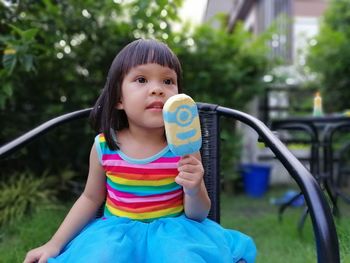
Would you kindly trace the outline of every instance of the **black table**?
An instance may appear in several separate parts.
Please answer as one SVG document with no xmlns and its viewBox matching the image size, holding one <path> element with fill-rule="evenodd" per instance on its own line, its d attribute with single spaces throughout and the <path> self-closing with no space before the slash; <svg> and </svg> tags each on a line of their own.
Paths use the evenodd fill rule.
<svg viewBox="0 0 350 263">
<path fill-rule="evenodd" d="M 327 115 L 329 116 L 315 117 L 311 116 L 291 117 L 273 120 L 271 123 L 270 128 L 275 131 L 283 130 L 292 131 L 302 131 L 308 134 L 310 138 L 309 142 L 311 147 L 310 158 L 310 171 L 315 177 L 322 187 L 327 193 L 333 205 L 333 214 L 338 215 L 339 211 L 337 204 L 337 198 L 341 197 L 348 203 L 350 203 L 350 198 L 340 191 L 339 186 L 335 182 L 333 171 L 334 151 L 333 139 L 335 134 L 341 131 L 350 130 L 350 116 L 334 115 Z M 280 215 L 286 207 L 291 204 L 294 200 L 292 200 L 280 209 Z M 307 211 L 303 215 L 302 223 L 303 225 Z"/>
</svg>

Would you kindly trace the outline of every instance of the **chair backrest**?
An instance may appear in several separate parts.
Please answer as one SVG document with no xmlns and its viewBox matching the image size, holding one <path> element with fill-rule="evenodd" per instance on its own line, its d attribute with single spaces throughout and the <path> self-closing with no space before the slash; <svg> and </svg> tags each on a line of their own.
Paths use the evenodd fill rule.
<svg viewBox="0 0 350 263">
<path fill-rule="evenodd" d="M 264 142 L 281 162 L 298 185 L 303 194 L 310 213 L 316 244 L 317 256 L 318 262 L 335 263 L 340 262 L 338 238 L 330 208 L 320 187 L 316 181 L 310 173 L 272 132 L 261 121 L 250 115 L 233 109 L 227 108 L 212 104 L 198 103 L 202 129 L 203 142 L 201 151 L 203 164 L 205 171 L 205 181 L 212 204 L 212 208 L 208 217 L 218 222 L 220 219 L 220 191 L 219 134 L 219 121 L 221 116 L 231 118 L 239 121 L 249 126 L 258 133 L 260 141 Z M 23 147 L 36 138 L 46 133 L 55 127 L 70 121 L 87 117 L 92 109 L 85 109 L 57 117 L 44 123 L 14 140 L 0 147 L 0 159 L 3 159 L 13 152 Z"/>
<path fill-rule="evenodd" d="M 201 154 L 203 166 L 205 171 L 204 178 L 205 183 L 212 205 L 208 217 L 213 220 L 219 223 L 220 221 L 220 159 L 219 154 L 220 150 L 219 147 L 220 143 L 219 128 L 219 117 L 218 113 L 215 109 L 203 108 L 199 108 L 199 112 L 201 125 L 202 137 L 202 141 Z"/>
</svg>

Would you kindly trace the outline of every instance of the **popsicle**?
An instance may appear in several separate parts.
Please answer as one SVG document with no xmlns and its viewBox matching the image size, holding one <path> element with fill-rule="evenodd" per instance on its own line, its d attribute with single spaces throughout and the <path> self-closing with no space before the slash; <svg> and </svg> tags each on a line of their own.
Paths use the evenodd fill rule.
<svg viewBox="0 0 350 263">
<path fill-rule="evenodd" d="M 169 148 L 174 154 L 178 156 L 182 156 L 193 153 L 199 151 L 202 143 L 201 130 L 199 116 L 197 106 L 192 98 L 185 94 L 178 94 L 169 98 L 166 102 L 163 107 L 163 120 L 164 118 L 166 136 Z"/>
</svg>

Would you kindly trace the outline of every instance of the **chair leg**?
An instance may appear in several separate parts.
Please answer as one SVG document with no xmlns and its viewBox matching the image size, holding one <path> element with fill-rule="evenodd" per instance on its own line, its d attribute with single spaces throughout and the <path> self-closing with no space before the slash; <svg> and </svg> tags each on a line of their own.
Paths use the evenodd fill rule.
<svg viewBox="0 0 350 263">
<path fill-rule="evenodd" d="M 350 204 L 350 197 L 341 191 L 342 190 L 336 189 L 336 193 L 338 197 L 339 195 L 346 203 Z"/>
<path fill-rule="evenodd" d="M 298 224 L 298 232 L 301 233 L 302 233 L 302 229 L 304 225 L 306 218 L 309 212 L 308 206 L 307 208 L 306 206 L 302 214 Z"/>
<path fill-rule="evenodd" d="M 290 206 L 294 201 L 302 195 L 301 191 L 300 193 L 296 195 L 292 198 L 286 203 L 281 205 L 279 209 L 278 218 L 279 216 L 279 221 L 282 221 L 282 215 L 286 208 Z"/>
<path fill-rule="evenodd" d="M 336 194 L 333 194 L 333 192 L 331 188 L 331 186 L 328 181 L 329 180 L 325 180 L 324 182 L 324 186 L 327 193 L 331 201 L 333 206 L 332 208 L 332 212 L 334 216 L 339 216 L 340 213 L 337 205 L 337 201 Z"/>
</svg>

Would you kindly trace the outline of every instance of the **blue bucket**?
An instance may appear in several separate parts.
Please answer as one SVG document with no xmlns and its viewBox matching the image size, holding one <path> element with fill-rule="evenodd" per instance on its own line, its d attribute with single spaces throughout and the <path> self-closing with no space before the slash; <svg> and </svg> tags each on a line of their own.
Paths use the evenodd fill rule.
<svg viewBox="0 0 350 263">
<path fill-rule="evenodd" d="M 259 197 L 263 196 L 268 189 L 269 184 L 270 174 L 271 167 L 267 165 L 255 164 L 244 164 L 242 165 L 241 166 L 241 173 L 243 180 L 244 190 L 246 194 L 252 197 Z"/>
</svg>

